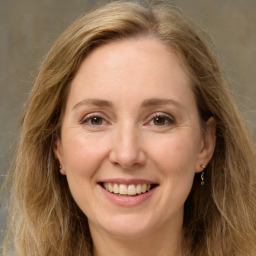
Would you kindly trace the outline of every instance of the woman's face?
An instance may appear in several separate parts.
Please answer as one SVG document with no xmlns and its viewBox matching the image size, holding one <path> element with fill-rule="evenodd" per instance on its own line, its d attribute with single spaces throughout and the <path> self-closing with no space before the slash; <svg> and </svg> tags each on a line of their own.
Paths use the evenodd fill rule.
<svg viewBox="0 0 256 256">
<path fill-rule="evenodd" d="M 191 189 L 195 172 L 203 171 L 201 165 L 206 165 L 212 155 L 214 140 L 210 133 L 202 134 L 200 127 L 198 113 L 190 82 L 176 56 L 162 43 L 153 39 L 131 39 L 108 44 L 95 49 L 82 63 L 72 82 L 62 125 L 61 136 L 55 143 L 55 153 L 62 166 L 61 173 L 66 176 L 72 194 L 75 201 L 88 218 L 91 232 L 101 232 L 126 237 L 139 238 L 157 232 L 176 229 L 181 230 L 183 218 L 183 209 L 184 203 Z"/>
</svg>

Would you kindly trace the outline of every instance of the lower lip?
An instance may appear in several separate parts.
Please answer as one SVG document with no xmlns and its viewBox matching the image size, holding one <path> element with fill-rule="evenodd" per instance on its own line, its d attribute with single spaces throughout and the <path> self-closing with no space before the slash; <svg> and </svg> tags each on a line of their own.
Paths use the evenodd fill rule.
<svg viewBox="0 0 256 256">
<path fill-rule="evenodd" d="M 132 206 L 136 206 L 141 204 L 150 198 L 154 192 L 156 188 L 156 187 L 145 193 L 140 194 L 133 196 L 128 196 L 115 194 L 108 191 L 101 186 L 99 185 L 105 196 L 112 202 L 120 206 L 125 206 L 127 207 Z"/>
</svg>

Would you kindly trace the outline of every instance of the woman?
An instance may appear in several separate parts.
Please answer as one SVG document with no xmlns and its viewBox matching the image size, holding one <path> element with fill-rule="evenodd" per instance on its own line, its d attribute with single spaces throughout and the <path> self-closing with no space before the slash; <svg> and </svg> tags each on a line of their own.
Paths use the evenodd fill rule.
<svg viewBox="0 0 256 256">
<path fill-rule="evenodd" d="M 58 39 L 46 58 L 33 88 L 24 112 L 20 140 L 12 175 L 13 186 L 11 200 L 9 238 L 13 236 L 16 255 L 171 255 L 235 255 L 255 255 L 256 227 L 255 204 L 255 148 L 250 135 L 232 100 L 212 46 L 206 35 L 194 28 L 177 9 L 168 3 L 158 2 L 143 5 L 129 2 L 115 2 L 106 5 L 80 18 Z M 6 249 L 10 239 L 6 238 Z"/>
</svg>

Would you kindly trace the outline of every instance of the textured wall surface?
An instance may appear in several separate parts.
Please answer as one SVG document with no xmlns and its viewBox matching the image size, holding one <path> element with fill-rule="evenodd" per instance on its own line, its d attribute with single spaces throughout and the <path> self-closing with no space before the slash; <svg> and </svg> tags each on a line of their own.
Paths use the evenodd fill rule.
<svg viewBox="0 0 256 256">
<path fill-rule="evenodd" d="M 58 35 L 74 20 L 85 11 L 96 5 L 94 0 L 46 0 L 42 1 L 36 0 L 0 0 L 0 107 L 0 165 L 1 183 L 4 177 L 3 177 L 10 165 L 11 158 L 14 151 L 17 138 L 18 116 L 30 90 L 37 73 L 41 61 Z M 256 111 L 256 0 L 176 0 L 175 2 L 186 12 L 188 16 L 202 27 L 207 30 L 215 42 L 223 65 L 232 82 L 232 89 L 237 96 L 245 116 L 255 133 Z M 6 207 L 3 199 L 1 197 L 0 216 L 0 245 L 5 223 Z"/>
</svg>

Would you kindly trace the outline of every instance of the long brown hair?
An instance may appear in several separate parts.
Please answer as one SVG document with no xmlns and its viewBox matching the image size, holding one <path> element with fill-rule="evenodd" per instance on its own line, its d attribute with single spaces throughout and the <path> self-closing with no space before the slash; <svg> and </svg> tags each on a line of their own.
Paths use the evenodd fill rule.
<svg viewBox="0 0 256 256">
<path fill-rule="evenodd" d="M 256 207 L 255 180 L 256 158 L 253 140 L 244 122 L 231 97 L 228 84 L 224 77 L 212 44 L 207 35 L 191 24 L 178 9 L 168 2 L 155 1 L 142 3 L 124 2 L 109 3 L 80 18 L 61 35 L 48 54 L 42 66 L 23 113 L 20 139 L 15 160 L 10 175 L 12 186 L 9 225 L 9 235 L 6 239 L 4 253 L 14 246 L 14 251 L 21 256 L 92 255 L 92 243 L 87 220 L 72 198 L 65 177 L 60 174 L 58 163 L 53 154 L 53 143 L 60 134 L 60 129 L 70 83 L 83 59 L 96 47 L 118 40 L 137 37 L 149 37 L 159 39 L 177 54 L 190 78 L 192 83 L 201 119 L 202 127 L 210 116 L 214 116 L 216 123 L 216 148 L 213 157 L 206 170 L 206 184 L 202 187 L 196 174 L 191 192 L 185 204 L 184 215 L 184 243 L 189 250 L 189 255 L 199 256 L 256 255 Z"/>
</svg>

